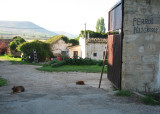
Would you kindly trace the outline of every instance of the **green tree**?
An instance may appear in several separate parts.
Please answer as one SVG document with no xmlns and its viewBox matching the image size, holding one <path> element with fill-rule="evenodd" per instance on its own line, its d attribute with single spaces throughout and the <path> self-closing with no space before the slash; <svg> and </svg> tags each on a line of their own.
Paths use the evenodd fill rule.
<svg viewBox="0 0 160 114">
<path fill-rule="evenodd" d="M 72 43 L 72 46 L 79 45 L 79 41 L 75 39 L 71 39 L 70 38 L 69 43 Z"/>
<path fill-rule="evenodd" d="M 104 18 L 102 16 L 101 18 L 97 20 L 96 28 L 96 32 L 103 33 L 105 33 L 106 28 L 105 27 Z"/>
<path fill-rule="evenodd" d="M 53 57 L 53 55 L 51 51 L 50 46 L 49 44 L 38 40 L 35 40 L 31 42 L 22 43 L 24 44 L 19 45 L 17 49 L 24 53 L 24 60 L 30 62 L 31 62 L 35 59 L 34 58 L 33 50 L 36 50 L 37 54 L 38 61 L 42 62 L 45 61 L 46 57 L 47 58 Z M 30 55 L 30 59 L 29 57 Z"/>
<path fill-rule="evenodd" d="M 14 38 L 13 36 L 13 40 L 14 41 L 10 42 L 9 46 L 11 53 L 11 55 L 16 56 L 20 56 L 21 52 L 19 52 L 16 48 L 21 44 L 27 41 L 24 40 L 24 39 L 19 36 L 15 36 Z"/>
<path fill-rule="evenodd" d="M 95 32 L 90 30 L 86 30 L 86 33 L 89 33 L 91 39 L 92 38 L 108 38 L 108 33 L 103 33 Z M 80 36 L 79 34 L 79 37 L 83 37 L 82 36 L 84 32 L 82 29 Z M 79 40 L 78 37 L 77 39 Z"/>
<path fill-rule="evenodd" d="M 100 32 L 100 19 L 97 20 L 96 28 L 96 32 Z"/>
</svg>

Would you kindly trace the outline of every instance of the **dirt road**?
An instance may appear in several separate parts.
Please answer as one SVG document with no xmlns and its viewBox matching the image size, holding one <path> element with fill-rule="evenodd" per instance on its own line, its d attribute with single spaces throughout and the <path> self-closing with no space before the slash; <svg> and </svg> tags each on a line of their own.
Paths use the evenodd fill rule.
<svg viewBox="0 0 160 114">
<path fill-rule="evenodd" d="M 102 83 L 102 88 L 98 90 L 98 86 L 100 75 L 99 73 L 91 73 L 69 72 L 68 73 L 62 72 L 58 73 L 52 72 L 44 72 L 38 71 L 34 68 L 38 68 L 40 66 L 26 65 L 12 65 L 8 62 L 0 62 L 0 76 L 8 80 L 8 85 L 0 88 L 0 113 L 5 114 L 122 114 L 126 113 L 143 114 L 149 114 L 153 113 L 156 114 L 160 113 L 160 106 L 149 106 L 142 104 L 136 100 L 129 97 L 119 97 L 115 96 L 113 91 L 111 91 L 111 84 L 107 79 L 107 75 L 104 73 Z M 26 91 L 18 94 L 11 95 L 11 88 L 15 85 L 21 85 L 25 87 Z M 86 84 L 85 86 L 76 85 L 75 82 L 79 80 L 84 80 Z"/>
</svg>

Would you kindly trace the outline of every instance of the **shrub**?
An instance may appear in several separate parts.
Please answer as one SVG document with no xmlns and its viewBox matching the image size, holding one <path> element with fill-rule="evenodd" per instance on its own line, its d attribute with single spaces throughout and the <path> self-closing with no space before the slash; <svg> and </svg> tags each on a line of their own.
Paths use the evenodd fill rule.
<svg viewBox="0 0 160 114">
<path fill-rule="evenodd" d="M 72 43 L 72 46 L 79 45 L 79 41 L 78 41 L 74 39 L 70 39 L 69 42 L 70 43 Z"/>
<path fill-rule="evenodd" d="M 8 52 L 8 46 L 4 41 L 0 41 L 0 54 L 7 54 Z"/>
<path fill-rule="evenodd" d="M 17 50 L 17 47 L 21 44 L 25 42 L 25 40 L 19 36 L 15 36 L 14 38 L 13 36 L 13 41 L 9 44 L 10 50 L 12 55 L 16 57 L 16 56 L 20 56 L 21 53 L 20 50 Z"/>
<path fill-rule="evenodd" d="M 55 63 L 50 65 L 53 67 L 57 67 L 65 65 L 65 61 L 55 61 Z"/>
<path fill-rule="evenodd" d="M 149 105 L 156 105 L 156 104 L 153 97 L 149 96 L 144 96 L 146 97 L 141 98 L 141 100 L 144 104 Z"/>
<path fill-rule="evenodd" d="M 156 94 L 152 93 L 154 94 L 146 94 L 144 98 L 143 96 L 141 99 L 141 102 L 147 105 L 160 105 L 160 98 L 159 94 L 160 93 Z"/>
<path fill-rule="evenodd" d="M 89 36 L 92 38 L 108 38 L 108 33 L 103 33 L 95 32 L 90 30 L 86 30 L 86 35 L 86 37 L 89 32 Z M 82 30 L 80 35 L 78 36 L 83 36 L 85 33 L 85 31 Z"/>
<path fill-rule="evenodd" d="M 103 60 L 99 60 L 98 62 L 97 60 L 97 65 L 102 66 L 103 66 Z M 109 64 L 108 63 L 108 60 L 105 60 L 105 65 Z"/>
<path fill-rule="evenodd" d="M 131 92 L 126 90 L 121 90 L 119 91 L 114 95 L 119 96 L 131 96 Z"/>
<path fill-rule="evenodd" d="M 18 47 L 18 50 L 21 50 L 24 54 L 24 59 L 29 62 L 32 62 L 34 59 L 33 50 L 36 50 L 37 54 L 38 61 L 43 61 L 41 62 L 45 61 L 45 59 L 53 56 L 51 51 L 50 49 L 50 45 L 47 43 L 42 42 L 37 40 L 36 40 L 32 42 L 28 42 L 23 44 Z M 29 57 L 30 55 L 30 59 Z"/>
<path fill-rule="evenodd" d="M 56 67 L 64 65 L 99 65 L 99 62 L 103 61 L 101 60 L 99 61 L 91 59 L 81 59 L 83 58 L 77 59 L 73 59 L 69 58 L 71 59 L 66 59 L 61 61 L 57 61 L 56 59 L 56 61 L 52 61 L 44 65 L 45 66 L 49 66 Z"/>
</svg>

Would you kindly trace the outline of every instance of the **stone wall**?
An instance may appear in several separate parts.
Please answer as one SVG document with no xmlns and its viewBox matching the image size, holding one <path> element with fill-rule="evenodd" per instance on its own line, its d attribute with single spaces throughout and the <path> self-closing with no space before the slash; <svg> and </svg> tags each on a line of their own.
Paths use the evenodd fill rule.
<svg viewBox="0 0 160 114">
<path fill-rule="evenodd" d="M 104 52 L 106 51 L 107 43 L 107 39 L 101 38 L 89 38 L 85 39 L 84 37 L 80 37 L 79 41 L 81 52 L 81 57 L 84 58 L 89 58 L 99 60 L 103 60 L 104 56 Z"/>
<path fill-rule="evenodd" d="M 73 45 L 70 43 L 66 43 L 62 40 L 58 40 L 58 41 L 52 44 L 51 45 L 51 50 L 54 56 L 61 56 L 62 54 L 62 52 L 64 52 L 68 53 L 69 49 L 68 51 L 67 47 Z"/>
<path fill-rule="evenodd" d="M 70 58 L 74 58 L 74 51 L 77 51 L 78 53 L 78 57 L 79 59 L 82 55 L 81 54 L 81 49 L 80 45 L 76 45 L 78 46 L 73 46 L 68 48 L 69 50 L 69 54 Z"/>
<path fill-rule="evenodd" d="M 106 43 L 87 43 L 86 47 L 87 45 L 87 57 L 93 59 L 99 60 L 103 60 L 105 55 L 105 53 L 104 53 L 106 49 L 107 45 Z M 95 54 L 97 55 L 94 55 Z"/>
<path fill-rule="evenodd" d="M 124 35 L 123 39 L 122 58 L 122 81 L 121 86 L 122 84 L 122 89 L 129 89 L 139 91 L 159 91 L 160 89 L 160 0 L 124 0 L 124 8 L 123 31 Z"/>
</svg>

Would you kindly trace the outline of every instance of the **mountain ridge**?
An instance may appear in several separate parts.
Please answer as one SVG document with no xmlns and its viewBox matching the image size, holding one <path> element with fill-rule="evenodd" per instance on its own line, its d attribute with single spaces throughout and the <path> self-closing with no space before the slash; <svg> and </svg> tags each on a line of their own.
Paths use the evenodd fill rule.
<svg viewBox="0 0 160 114">
<path fill-rule="evenodd" d="M 28 40 L 41 39 L 45 40 L 53 36 L 58 35 L 57 33 L 53 32 L 39 26 L 39 25 L 32 23 L 34 22 L 26 21 L 0 21 L 0 38 L 3 39 L 11 39 L 15 36 L 20 36 L 27 40 L 28 38 Z"/>
</svg>

